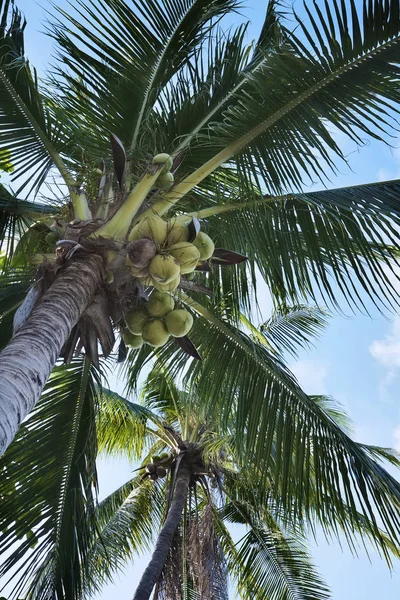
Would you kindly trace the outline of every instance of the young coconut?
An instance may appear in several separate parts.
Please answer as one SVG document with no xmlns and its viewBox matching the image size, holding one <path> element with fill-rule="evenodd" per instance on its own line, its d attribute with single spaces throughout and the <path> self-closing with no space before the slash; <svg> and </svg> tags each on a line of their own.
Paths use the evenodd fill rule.
<svg viewBox="0 0 400 600">
<path fill-rule="evenodd" d="M 173 160 L 171 156 L 169 154 L 165 153 L 162 153 L 155 155 L 152 162 L 157 165 L 165 163 L 164 164 L 164 166 L 161 172 L 163 173 L 166 172 L 170 171 L 173 165 Z"/>
<path fill-rule="evenodd" d="M 124 340 L 126 345 L 131 348 L 140 348 L 143 344 L 143 337 L 140 335 L 136 335 L 131 333 L 128 328 L 128 330 L 123 334 L 123 338 Z"/>
<path fill-rule="evenodd" d="M 165 243 L 167 236 L 167 222 L 157 215 L 144 218 L 135 225 L 130 233 L 128 238 L 130 242 L 142 238 L 146 238 L 159 245 L 163 245 Z"/>
<path fill-rule="evenodd" d="M 180 242 L 170 247 L 170 251 L 171 255 L 179 262 L 180 266 L 180 270 L 181 274 L 186 274 L 194 270 L 199 260 L 200 256 L 199 250 L 192 244 L 188 242 Z"/>
<path fill-rule="evenodd" d="M 143 340 L 148 344 L 154 347 L 160 347 L 166 344 L 169 338 L 169 333 L 167 329 L 163 320 L 156 318 L 158 319 L 153 319 L 145 324 L 143 331 Z"/>
<path fill-rule="evenodd" d="M 138 308 L 134 310 L 129 312 L 125 316 L 125 320 L 128 328 L 131 333 L 137 335 L 142 335 L 143 329 L 147 322 L 149 318 L 146 308 Z"/>
<path fill-rule="evenodd" d="M 148 284 L 154 286 L 158 291 L 163 292 L 165 293 L 175 291 L 178 286 L 181 280 L 180 273 L 174 280 L 167 284 L 163 284 L 158 282 L 153 279 L 152 278 L 152 283 Z"/>
<path fill-rule="evenodd" d="M 184 337 L 189 332 L 193 325 L 193 318 L 191 314 L 187 311 L 182 309 L 177 309 L 179 310 L 174 310 L 167 314 L 165 318 L 165 324 L 167 328 L 169 333 L 174 337 Z"/>
<path fill-rule="evenodd" d="M 175 305 L 174 299 L 168 294 L 162 293 L 155 289 L 151 295 L 146 307 L 147 310 L 150 315 L 156 317 L 163 317 L 173 310 Z"/>
<path fill-rule="evenodd" d="M 150 264 L 150 274 L 154 280 L 158 282 L 163 284 L 167 284 L 173 281 L 179 275 L 181 270 L 178 262 L 173 256 L 163 255 L 156 255 L 152 260 Z"/>
<path fill-rule="evenodd" d="M 158 477 L 162 478 L 166 476 L 166 469 L 162 466 L 157 466 L 156 472 Z"/>
<path fill-rule="evenodd" d="M 188 242 L 189 238 L 189 230 L 186 226 L 181 224 L 177 224 L 175 220 L 172 220 L 167 223 L 167 232 L 168 230 L 167 239 L 167 247 L 171 246 L 179 242 Z"/>
<path fill-rule="evenodd" d="M 211 238 L 206 234 L 200 231 L 193 242 L 193 245 L 199 250 L 200 256 L 200 260 L 204 261 L 209 259 L 213 254 L 215 247 L 215 245 Z"/>
<path fill-rule="evenodd" d="M 162 172 L 158 178 L 156 182 L 156 185 L 161 189 L 166 191 L 170 189 L 173 186 L 174 182 L 174 175 L 170 172 Z"/>
<path fill-rule="evenodd" d="M 133 241 L 128 244 L 126 248 L 128 256 L 133 266 L 137 268 L 141 269 L 148 265 L 157 253 L 157 249 L 155 243 L 151 240 L 146 238 L 142 238 Z"/>
</svg>

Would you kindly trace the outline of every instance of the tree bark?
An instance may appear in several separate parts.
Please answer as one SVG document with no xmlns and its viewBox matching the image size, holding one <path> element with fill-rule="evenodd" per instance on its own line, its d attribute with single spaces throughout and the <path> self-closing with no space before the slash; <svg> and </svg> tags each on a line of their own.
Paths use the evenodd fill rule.
<svg viewBox="0 0 400 600">
<path fill-rule="evenodd" d="M 14 438 L 21 422 L 34 407 L 38 399 L 64 344 L 68 338 L 72 329 L 90 302 L 102 279 L 103 268 L 101 256 L 89 255 L 73 262 L 60 272 L 51 286 L 39 301 L 26 321 L 0 354 L 0 457 Z"/>
<path fill-rule="evenodd" d="M 191 475 L 189 465 L 183 463 L 180 467 L 176 478 L 176 482 L 169 511 L 166 519 L 157 540 L 156 546 L 149 563 L 142 576 L 135 594 L 133 600 L 148 600 L 154 586 L 159 579 L 172 544 L 172 541 L 180 520 L 185 504 Z"/>
</svg>

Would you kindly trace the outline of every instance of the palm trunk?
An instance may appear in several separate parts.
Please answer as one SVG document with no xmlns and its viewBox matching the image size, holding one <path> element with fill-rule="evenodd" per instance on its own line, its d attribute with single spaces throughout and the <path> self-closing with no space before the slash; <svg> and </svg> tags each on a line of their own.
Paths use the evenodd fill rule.
<svg viewBox="0 0 400 600">
<path fill-rule="evenodd" d="M 96 291 L 102 279 L 102 260 L 99 256 L 89 255 L 72 263 L 61 272 L 34 308 L 27 320 L 0 354 L 0 457 L 13 440 L 21 422 L 34 407 L 66 340 Z"/>
<path fill-rule="evenodd" d="M 166 519 L 157 540 L 156 546 L 150 561 L 146 569 L 143 574 L 135 594 L 133 600 L 149 600 L 153 588 L 159 579 L 172 544 L 173 538 L 182 515 L 186 500 L 190 479 L 190 467 L 186 464 L 181 464 L 176 478 L 176 482 L 169 511 Z"/>
</svg>

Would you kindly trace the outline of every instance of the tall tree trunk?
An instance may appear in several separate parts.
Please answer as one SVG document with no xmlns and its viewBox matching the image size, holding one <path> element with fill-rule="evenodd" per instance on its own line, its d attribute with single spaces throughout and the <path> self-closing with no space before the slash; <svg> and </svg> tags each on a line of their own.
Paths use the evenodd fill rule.
<svg viewBox="0 0 400 600">
<path fill-rule="evenodd" d="M 135 594 L 133 600 L 148 600 L 154 586 L 159 579 L 172 544 L 173 538 L 179 523 L 185 504 L 191 475 L 189 465 L 183 463 L 180 467 L 176 479 L 176 483 L 167 517 L 158 537 L 155 549 L 148 565 L 143 574 Z"/>
<path fill-rule="evenodd" d="M 90 302 L 102 279 L 103 268 L 101 256 L 89 255 L 73 262 L 60 272 L 51 286 L 39 301 L 24 324 L 0 354 L 0 455 L 2 455 L 14 438 L 21 422 L 34 407 L 38 399 L 64 344 L 68 338 L 72 329 Z"/>
</svg>

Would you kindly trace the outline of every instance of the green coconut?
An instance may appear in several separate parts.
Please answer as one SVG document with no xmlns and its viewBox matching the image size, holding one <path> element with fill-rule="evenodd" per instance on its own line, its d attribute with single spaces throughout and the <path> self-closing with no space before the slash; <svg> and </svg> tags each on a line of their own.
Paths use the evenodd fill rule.
<svg viewBox="0 0 400 600">
<path fill-rule="evenodd" d="M 154 257 L 150 263 L 150 274 L 154 280 L 158 282 L 163 284 L 167 284 L 173 281 L 180 273 L 180 266 L 178 261 L 171 255 L 163 255 L 159 254 Z"/>
<path fill-rule="evenodd" d="M 200 256 L 200 260 L 208 260 L 213 254 L 215 247 L 215 245 L 211 238 L 206 234 L 200 231 L 197 236 L 193 242 L 193 245 L 199 250 Z"/>
<path fill-rule="evenodd" d="M 156 183 L 158 187 L 162 189 L 167 190 L 171 188 L 173 186 L 174 182 L 174 176 L 171 172 L 167 171 L 169 172 L 161 172 L 160 176 L 158 178 Z"/>
<path fill-rule="evenodd" d="M 147 310 L 150 315 L 156 317 L 163 317 L 174 309 L 175 303 L 173 298 L 168 294 L 163 293 L 155 290 L 151 295 L 146 307 Z"/>
<path fill-rule="evenodd" d="M 154 286 L 158 291 L 166 293 L 167 292 L 173 292 L 178 287 L 181 278 L 179 274 L 174 280 L 167 284 L 163 284 L 152 279 L 152 283 L 148 284 Z"/>
<path fill-rule="evenodd" d="M 145 324 L 143 331 L 143 340 L 148 344 L 154 347 L 160 347 L 167 343 L 169 337 L 169 333 L 163 320 L 157 318 L 149 321 Z"/>
<path fill-rule="evenodd" d="M 181 274 L 189 273 L 194 270 L 199 260 L 200 256 L 199 250 L 191 243 L 187 242 L 180 242 L 170 247 L 170 251 L 171 255 L 179 262 L 180 266 L 180 270 Z"/>
<path fill-rule="evenodd" d="M 169 333 L 174 337 L 181 337 L 185 336 L 189 332 L 193 325 L 193 318 L 191 314 L 187 311 L 182 309 L 178 309 L 172 311 L 166 315 L 165 320 L 165 324 L 167 328 Z"/>
<path fill-rule="evenodd" d="M 161 153 L 156 155 L 153 157 L 153 164 L 164 164 L 163 170 L 160 172 L 169 172 L 173 165 L 173 160 L 171 156 L 169 154 L 165 153 Z"/>
<path fill-rule="evenodd" d="M 129 312 L 125 316 L 125 320 L 128 328 L 130 332 L 136 335 L 142 335 L 143 329 L 149 318 L 146 308 L 138 308 Z"/>
<path fill-rule="evenodd" d="M 167 232 L 168 230 L 167 239 L 167 245 L 170 247 L 177 243 L 182 242 L 188 242 L 189 238 L 189 229 L 184 225 L 178 224 L 174 221 L 176 220 L 172 220 L 167 223 Z"/>
<path fill-rule="evenodd" d="M 165 243 L 167 236 L 167 222 L 157 215 L 151 215 L 153 216 L 145 217 L 134 226 L 128 238 L 130 242 L 136 240 L 143 238 L 146 238 L 154 242 L 159 245 L 163 245 Z"/>
<path fill-rule="evenodd" d="M 136 335 L 132 333 L 129 330 L 124 333 L 123 337 L 126 344 L 128 346 L 132 348 L 140 348 L 143 344 L 143 339 L 142 335 Z"/>
<path fill-rule="evenodd" d="M 59 239 L 59 236 L 57 232 L 51 231 L 50 232 L 46 234 L 45 239 L 47 245 L 52 247 L 53 246 L 54 246 Z"/>
</svg>

